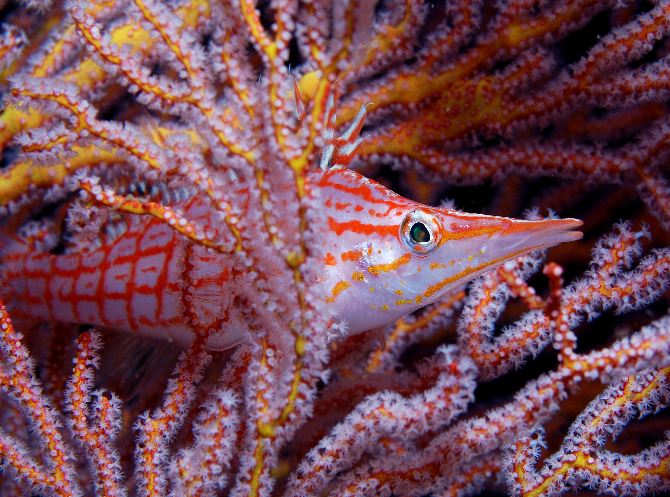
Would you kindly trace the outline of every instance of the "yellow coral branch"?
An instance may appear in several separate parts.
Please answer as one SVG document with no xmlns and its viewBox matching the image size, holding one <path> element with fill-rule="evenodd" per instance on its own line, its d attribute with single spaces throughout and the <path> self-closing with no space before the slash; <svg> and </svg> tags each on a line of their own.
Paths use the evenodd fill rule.
<svg viewBox="0 0 670 497">
<path fill-rule="evenodd" d="M 96 202 L 122 212 L 137 215 L 147 215 L 159 220 L 187 238 L 199 244 L 222 253 L 229 253 L 235 250 L 235 247 L 210 238 L 203 230 L 168 206 L 156 202 L 148 201 L 143 202 L 135 199 L 115 194 L 110 191 L 105 191 L 90 180 L 84 179 L 80 183 L 81 188 L 89 194 Z"/>
</svg>

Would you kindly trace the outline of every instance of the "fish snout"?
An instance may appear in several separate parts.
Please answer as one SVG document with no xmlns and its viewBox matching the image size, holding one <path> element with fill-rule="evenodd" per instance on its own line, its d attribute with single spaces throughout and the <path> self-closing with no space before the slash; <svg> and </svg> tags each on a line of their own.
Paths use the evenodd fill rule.
<svg viewBox="0 0 670 497">
<path fill-rule="evenodd" d="M 574 218 L 566 218 L 564 219 L 550 219 L 533 221 L 521 220 L 512 220 L 507 226 L 503 228 L 498 236 L 497 244 L 501 245 L 500 250 L 516 253 L 523 253 L 551 247 L 561 243 L 575 241 L 581 239 L 583 235 L 581 231 L 574 231 L 583 225 L 582 221 Z"/>
</svg>

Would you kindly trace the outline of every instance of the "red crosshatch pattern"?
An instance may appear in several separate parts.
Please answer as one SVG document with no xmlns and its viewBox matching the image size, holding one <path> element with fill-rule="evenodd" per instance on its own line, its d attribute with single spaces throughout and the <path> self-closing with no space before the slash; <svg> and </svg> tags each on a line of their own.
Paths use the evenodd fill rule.
<svg viewBox="0 0 670 497">
<path fill-rule="evenodd" d="M 231 275 L 224 256 L 199 247 L 193 247 L 169 227 L 157 221 L 152 221 L 127 232 L 109 244 L 89 253 L 53 256 L 48 254 L 25 251 L 10 253 L 5 256 L 7 281 L 12 282 L 11 294 L 14 310 L 15 316 L 27 319 L 91 324 L 185 342 L 190 341 L 193 331 L 193 325 L 183 311 L 185 306 L 189 306 L 191 316 L 200 325 L 218 332 L 225 332 L 230 300 L 221 290 Z"/>
</svg>

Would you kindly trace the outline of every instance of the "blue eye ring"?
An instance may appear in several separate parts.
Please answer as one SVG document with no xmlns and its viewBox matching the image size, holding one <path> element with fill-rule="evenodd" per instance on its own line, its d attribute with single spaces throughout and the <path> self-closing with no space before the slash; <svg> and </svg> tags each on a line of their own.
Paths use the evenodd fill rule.
<svg viewBox="0 0 670 497">
<path fill-rule="evenodd" d="M 407 248 L 417 255 L 426 255 L 433 251 L 439 244 L 441 237 L 441 226 L 437 217 L 433 214 L 427 211 L 417 209 L 408 213 L 403 220 L 400 227 L 400 238 Z"/>
</svg>

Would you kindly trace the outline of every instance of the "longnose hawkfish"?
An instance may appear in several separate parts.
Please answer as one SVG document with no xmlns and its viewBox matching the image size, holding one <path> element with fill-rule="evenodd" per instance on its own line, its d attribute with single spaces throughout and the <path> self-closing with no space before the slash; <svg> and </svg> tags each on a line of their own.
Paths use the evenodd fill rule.
<svg viewBox="0 0 670 497">
<path fill-rule="evenodd" d="M 318 290 L 323 307 L 352 334 L 379 327 L 431 303 L 488 270 L 528 252 L 581 238 L 577 219 L 519 220 L 426 206 L 396 194 L 384 186 L 344 167 L 360 141 L 359 133 L 365 113 L 364 107 L 346 132 L 336 139 L 330 129 L 326 132 L 320 171 L 309 176 L 306 190 L 322 205 L 321 225 L 309 226 L 317 235 L 308 239 L 322 246 L 307 249 L 324 255 L 320 263 Z M 5 247 L 1 264 L 4 281 L 0 291 L 18 315 L 47 322 L 82 323 L 188 343 L 193 337 L 192 322 L 183 314 L 185 298 L 195 306 L 190 312 L 208 316 L 216 328 L 209 341 L 212 348 L 228 347 L 244 337 L 245 325 L 235 293 L 246 284 L 247 274 L 233 267 L 230 254 L 205 251 L 160 220 L 149 218 L 137 223 L 112 240 L 92 251 L 56 254 L 26 249 L 27 245 L 16 241 Z M 202 208 L 195 199 L 191 212 Z M 267 285 L 272 288 L 272 274 Z"/>
</svg>

